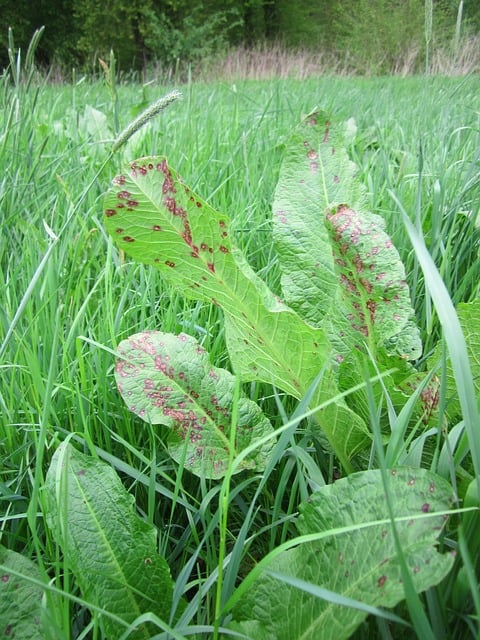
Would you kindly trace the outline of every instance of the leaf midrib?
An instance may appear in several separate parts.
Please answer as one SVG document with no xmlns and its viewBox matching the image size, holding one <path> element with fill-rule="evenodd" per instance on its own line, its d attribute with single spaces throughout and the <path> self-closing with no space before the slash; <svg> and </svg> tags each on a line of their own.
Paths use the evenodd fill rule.
<svg viewBox="0 0 480 640">
<path fill-rule="evenodd" d="M 69 486 L 68 477 L 68 470 L 70 466 L 71 471 L 70 476 L 78 490 L 79 495 L 83 497 L 83 501 L 99 535 L 97 539 L 100 539 L 100 545 L 103 541 L 103 547 L 107 552 L 107 554 L 113 562 L 110 562 L 110 565 L 117 569 L 116 573 L 124 579 L 119 581 L 119 585 L 124 587 L 124 592 L 126 589 L 128 599 L 131 605 L 131 611 L 137 611 L 134 619 L 142 613 L 134 593 L 129 584 L 126 574 L 122 569 L 122 567 L 117 558 L 107 536 L 107 532 L 102 528 L 95 511 L 92 508 L 91 501 L 88 495 L 83 489 L 82 484 L 79 482 L 78 477 L 74 470 L 75 461 L 74 456 L 70 452 L 69 459 L 69 465 L 65 466 L 62 476 L 66 477 L 67 481 L 66 485 Z M 81 575 L 81 567 L 79 567 L 78 575 Z M 144 634 L 145 639 L 147 640 L 149 636 Z"/>
</svg>

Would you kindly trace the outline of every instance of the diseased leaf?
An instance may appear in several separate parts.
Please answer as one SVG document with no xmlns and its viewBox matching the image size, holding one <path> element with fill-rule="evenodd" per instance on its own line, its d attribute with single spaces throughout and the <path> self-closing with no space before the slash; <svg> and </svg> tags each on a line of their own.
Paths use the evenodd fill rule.
<svg viewBox="0 0 480 640">
<path fill-rule="evenodd" d="M 338 391 L 331 369 L 331 347 L 325 331 L 309 325 L 276 297 L 253 271 L 230 238 L 228 218 L 217 212 L 188 188 L 168 165 L 164 158 L 153 157 L 134 161 L 124 173 L 114 178 L 114 185 L 106 195 L 104 206 L 106 228 L 120 248 L 139 261 L 158 268 L 169 282 L 188 296 L 218 305 L 224 310 L 227 345 L 234 372 L 244 381 L 259 380 L 272 384 L 297 398 L 302 398 L 325 367 L 326 371 L 312 407 L 337 396 Z M 342 399 L 336 399 L 327 407 L 317 412 L 315 418 L 343 464 L 347 466 L 352 453 L 368 442 L 368 431 L 362 419 L 351 411 Z"/>
<path fill-rule="evenodd" d="M 330 334 L 334 348 L 334 356 L 341 361 L 355 347 L 362 351 L 365 342 L 375 356 L 379 346 L 385 348 L 412 361 L 421 356 L 421 344 L 412 309 L 404 269 L 397 251 L 385 231 L 383 219 L 368 212 L 365 188 L 356 175 L 356 167 L 349 159 L 345 147 L 345 125 L 333 124 L 325 113 L 315 113 L 306 117 L 293 134 L 286 147 L 273 205 L 274 221 L 273 231 L 282 271 L 282 289 L 289 304 L 312 325 L 324 327 Z"/>
<path fill-rule="evenodd" d="M 403 264 L 397 251 L 385 230 L 383 219 L 375 214 L 356 211 L 342 204 L 326 212 L 326 225 L 331 239 L 335 268 L 339 276 L 341 312 L 349 322 L 357 343 L 344 345 L 346 354 L 354 347 L 358 348 L 365 342 L 374 356 L 382 346 L 408 360 L 419 359 L 422 350 L 419 330 L 416 326 Z M 334 314 L 332 324 L 337 321 Z"/>
<path fill-rule="evenodd" d="M 42 588 L 31 582 L 28 577 L 41 582 L 42 578 L 37 565 L 27 558 L 0 545 L 0 638 L 23 638 L 31 640 L 41 640 L 45 637 L 41 629 L 41 613 L 43 592 Z M 23 579 L 10 573 L 9 568 L 27 577 Z"/>
<path fill-rule="evenodd" d="M 226 330 L 230 356 L 234 370 L 245 380 L 264 380 L 299 398 L 315 378 L 329 354 L 329 344 L 324 331 L 309 326 L 272 294 L 264 282 L 257 277 L 230 239 L 228 218 L 214 210 L 182 183 L 163 158 L 146 158 L 132 163 L 126 173 L 115 178 L 113 188 L 107 193 L 104 205 L 106 227 L 120 248 L 139 261 L 157 268 L 172 285 L 183 290 L 184 295 L 219 305 L 226 314 Z"/>
<path fill-rule="evenodd" d="M 77 581 L 85 599 L 127 623 L 131 623 L 140 615 L 150 611 L 168 623 L 172 607 L 173 583 L 167 563 L 157 552 L 156 530 L 136 515 L 133 508 L 133 497 L 127 493 L 115 472 L 109 465 L 78 452 L 69 443 L 62 443 L 54 454 L 46 479 L 45 489 L 47 508 L 47 521 L 54 537 Z M 101 622 L 104 634 L 111 640 L 119 639 L 125 629 L 118 620 L 103 615 Z M 148 640 L 153 635 L 154 627 L 143 623 L 129 638 Z"/>
<path fill-rule="evenodd" d="M 301 505 L 298 526 L 300 534 L 324 533 L 325 537 L 315 542 L 303 544 L 282 553 L 267 565 L 268 570 L 297 578 L 372 606 L 393 607 L 405 597 L 399 561 L 387 507 L 380 470 L 371 470 L 354 474 L 316 491 L 307 502 Z M 247 633 L 254 629 L 254 640 L 342 640 L 348 638 L 367 615 L 361 610 L 337 605 L 309 594 L 263 572 L 245 594 L 233 611 L 235 622 L 231 628 Z M 453 501 L 451 486 L 442 478 L 422 469 L 399 468 L 390 471 L 389 482 L 395 518 L 405 518 L 396 522 L 402 550 L 418 593 L 438 583 L 452 567 L 454 559 L 450 554 L 440 555 L 434 547 L 446 518 L 442 515 L 431 517 L 433 513 L 449 510 Z M 352 527 L 344 533 L 335 533 L 335 528 Z M 381 525 L 361 526 L 379 520 L 386 520 Z"/>
<path fill-rule="evenodd" d="M 213 478 L 222 477 L 229 466 L 230 435 L 235 388 L 235 377 L 227 371 L 211 365 L 206 351 L 191 337 L 185 334 L 177 335 L 154 331 L 136 334 L 119 344 L 118 353 L 124 358 L 117 361 L 115 375 L 118 387 L 129 408 L 147 422 L 165 425 L 171 429 L 168 447 L 173 458 L 197 475 Z M 235 447 L 235 455 L 260 438 L 273 432 L 273 428 L 256 403 L 241 395 L 238 401 Z M 242 463 L 241 469 L 263 470 L 271 449 L 274 444 L 273 440 L 263 445 Z"/>
<path fill-rule="evenodd" d="M 279 257 L 282 274 L 282 291 L 289 305 L 313 326 L 319 326 L 323 317 L 332 307 L 338 280 L 334 267 L 329 237 L 324 222 L 325 210 L 335 204 L 347 202 L 359 211 L 366 208 L 366 189 L 356 175 L 356 165 L 350 161 L 344 147 L 347 130 L 344 125 L 332 124 L 330 117 L 322 111 L 308 115 L 292 134 L 285 150 L 273 204 L 273 237 Z"/>
</svg>

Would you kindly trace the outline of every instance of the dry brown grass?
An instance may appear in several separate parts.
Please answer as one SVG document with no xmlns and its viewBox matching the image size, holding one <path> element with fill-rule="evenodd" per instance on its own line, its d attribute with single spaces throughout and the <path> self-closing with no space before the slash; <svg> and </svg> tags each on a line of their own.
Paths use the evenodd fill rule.
<svg viewBox="0 0 480 640">
<path fill-rule="evenodd" d="M 371 69 L 359 69 L 354 58 L 347 52 L 337 53 L 297 49 L 292 50 L 278 44 L 258 46 L 253 48 L 239 47 L 203 63 L 194 75 L 204 81 L 227 80 L 259 80 L 277 78 L 291 78 L 302 79 L 313 76 L 334 75 L 373 75 L 380 62 L 373 59 Z M 435 48 L 430 55 L 429 73 L 456 76 L 480 72 L 480 33 L 464 39 L 454 52 L 452 47 Z M 406 76 L 425 72 L 424 56 L 420 46 L 411 45 L 404 50 L 388 71 L 392 75 Z"/>
<path fill-rule="evenodd" d="M 480 33 L 462 39 L 456 51 L 451 48 L 441 48 L 433 52 L 430 71 L 433 74 L 460 76 L 475 73 L 480 73 Z"/>
<path fill-rule="evenodd" d="M 305 49 L 292 50 L 278 44 L 276 45 L 262 45 L 252 48 L 248 48 L 243 46 L 229 50 L 226 54 L 205 63 L 200 72 L 202 79 L 210 80 L 223 79 L 241 79 L 264 80 L 280 77 L 302 79 L 313 76 L 344 74 L 348 71 L 339 57 L 322 51 L 317 52 Z"/>
</svg>

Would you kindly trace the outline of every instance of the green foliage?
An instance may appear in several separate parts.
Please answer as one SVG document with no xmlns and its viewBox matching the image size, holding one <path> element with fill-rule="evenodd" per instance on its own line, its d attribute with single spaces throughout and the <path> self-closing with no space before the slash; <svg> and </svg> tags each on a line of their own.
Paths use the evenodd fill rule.
<svg viewBox="0 0 480 640">
<path fill-rule="evenodd" d="M 131 1 L 121 0 L 111 0 L 108 12 L 104 4 L 100 4 L 95 0 L 83 0 L 75 6 L 74 13 L 75 22 L 78 26 L 80 33 L 76 45 L 81 60 L 93 64 L 97 55 L 107 60 L 110 50 L 114 50 L 120 67 L 124 69 L 139 67 L 143 61 L 143 45 L 140 39 L 139 23 L 152 1 L 136 0 Z"/>
<path fill-rule="evenodd" d="M 113 348 L 135 331 L 159 328 L 173 334 L 188 332 L 210 353 L 212 363 L 229 369 L 222 312 L 216 305 L 183 297 L 181 289 L 170 287 L 158 270 L 144 267 L 117 253 L 103 231 L 99 203 L 111 175 L 118 171 L 116 162 L 90 181 L 109 154 L 113 138 L 142 102 L 154 101 L 158 94 L 152 85 L 117 84 L 117 106 L 104 84 L 77 77 L 72 85 L 28 84 L 31 68 L 24 68 L 26 47 L 22 47 L 21 61 L 2 77 L 0 96 L 0 204 L 3 241 L 0 245 L 0 445 L 0 522 L 3 547 L 34 559 L 46 581 L 42 608 L 52 617 L 48 638 L 105 637 L 100 622 L 110 615 L 84 596 L 70 563 L 48 526 L 41 488 L 51 457 L 61 441 L 73 433 L 77 447 L 93 452 L 115 469 L 135 504 L 137 513 L 157 531 L 157 553 L 166 558 L 175 581 L 174 602 L 185 594 L 188 601 L 171 637 L 202 637 L 221 633 L 222 609 L 259 561 L 294 536 L 296 511 L 316 489 L 338 477 L 336 458 L 318 445 L 318 430 L 302 419 L 312 393 L 299 402 L 279 392 L 273 397 L 271 386 L 254 381 L 242 387 L 247 397 L 258 404 L 279 434 L 264 472 L 235 474 L 229 485 L 190 474 L 169 457 L 161 429 L 142 422 L 121 403 L 113 378 Z M 427 356 L 439 339 L 439 323 L 392 194 L 398 198 L 423 232 L 454 304 L 471 301 L 478 293 L 478 235 L 473 227 L 478 199 L 478 77 L 462 78 L 326 78 L 188 85 L 187 98 L 128 141 L 127 158 L 165 154 L 198 192 L 207 194 L 211 209 L 228 212 L 230 237 L 273 292 L 280 293 L 280 272 L 271 237 L 271 207 L 281 162 L 280 140 L 320 99 L 343 120 L 354 116 L 359 131 L 348 139 L 349 151 L 368 190 L 369 209 L 381 214 L 404 264 Z M 478 634 L 478 513 L 448 519 L 444 548 L 457 547 L 457 560 L 447 579 L 418 598 L 438 637 L 474 639 Z M 447 430 L 443 408 L 445 399 L 442 385 L 438 387 L 439 416 L 431 429 L 419 425 L 416 448 L 410 432 L 397 431 L 395 451 L 404 450 L 413 464 L 435 469 L 456 483 L 462 505 L 479 505 L 465 487 L 473 487 L 470 447 L 476 445 L 460 424 Z M 407 628 L 375 608 L 354 636 L 364 638 L 425 636 L 420 627 Z M 374 387 L 379 412 L 366 406 L 363 416 L 374 423 L 387 396 Z M 336 384 L 351 392 L 351 366 L 339 367 Z M 156 633 L 164 629 L 150 607 L 141 619 Z M 403 407 L 390 419 L 395 428 L 403 418 Z M 309 593 L 319 593 L 320 587 L 309 582 Z M 421 138 L 423 167 L 417 162 Z M 36 576 L 32 564 L 23 575 Z M 406 617 L 402 604 L 394 612 Z M 410 403 L 411 388 L 403 400 Z"/>
<path fill-rule="evenodd" d="M 5 638 L 28 638 L 32 640 L 42 640 L 44 636 L 41 628 L 42 600 L 43 594 L 41 573 L 35 564 L 20 554 L 0 546 L 0 635 Z"/>
<path fill-rule="evenodd" d="M 309 640 L 342 640 L 348 638 L 371 610 L 367 607 L 392 607 L 405 597 L 400 558 L 400 553 L 412 573 L 416 591 L 423 591 L 436 584 L 450 571 L 454 561 L 453 555 L 440 555 L 435 547 L 445 521 L 444 514 L 451 506 L 453 498 L 449 484 L 441 478 L 424 470 L 400 468 L 390 471 L 389 480 L 395 526 L 401 546 L 401 552 L 396 542 L 379 471 L 375 470 L 357 473 L 322 488 L 312 494 L 306 503 L 301 504 L 297 527 L 301 537 L 294 541 L 299 545 L 264 558 L 236 593 L 232 628 L 258 640 L 289 640 L 294 637 Z M 438 517 L 429 517 L 439 511 Z M 317 591 L 314 585 L 322 585 Z"/>
<path fill-rule="evenodd" d="M 158 332 L 134 334 L 119 345 L 118 352 L 123 359 L 117 360 L 115 376 L 119 390 L 130 409 L 148 423 L 165 425 L 170 428 L 171 434 L 168 440 L 169 451 L 173 458 L 185 468 L 201 477 L 215 478 L 223 477 L 229 468 L 231 460 L 250 445 L 255 445 L 258 440 L 272 434 L 272 426 L 255 403 L 243 396 L 235 401 L 237 381 L 228 371 L 212 366 L 208 361 L 208 354 L 195 340 L 185 334 L 175 335 Z M 238 466 L 237 472 L 247 469 L 260 471 L 264 469 L 273 445 L 273 440 L 263 444 Z M 231 433 L 235 421 L 235 432 Z"/>
<path fill-rule="evenodd" d="M 359 73 L 383 73 L 408 69 L 423 70 L 425 55 L 424 0 L 359 0 L 350 6 L 339 0 L 313 2 L 306 0 L 270 2 L 266 0 L 229 1 L 209 0 L 192 3 L 185 0 L 170 0 L 160 3 L 149 0 L 110 0 L 101 4 L 96 0 L 78 0 L 73 4 L 67 0 L 31 3 L 21 0 L 14 5 L 8 0 L 0 0 L 0 13 L 3 19 L 4 32 L 0 34 L 0 44 L 8 45 L 6 27 L 12 27 L 19 47 L 25 50 L 32 33 L 42 25 L 47 28 L 37 53 L 37 60 L 42 66 L 59 65 L 70 73 L 72 65 L 91 72 L 98 57 L 106 59 L 113 48 L 122 71 L 139 70 L 154 64 L 173 71 L 207 62 L 236 45 L 254 46 L 266 42 L 282 42 L 289 48 L 321 52 L 329 58 L 337 56 L 342 66 Z M 456 37 L 453 54 L 457 54 L 461 35 L 478 32 L 480 25 L 479 14 L 474 1 L 465 2 L 464 17 L 460 16 L 456 27 L 457 4 L 444 0 L 434 2 L 433 23 L 433 40 L 428 47 L 449 46 Z M 0 64 L 8 64 L 5 46 L 0 48 Z"/>
<path fill-rule="evenodd" d="M 458 317 L 467 346 L 477 397 L 480 395 L 480 339 L 479 335 L 480 301 L 480 297 L 469 303 L 459 304 L 457 308 Z M 454 376 L 450 359 L 447 365 L 445 378 L 446 390 L 446 399 L 447 403 L 446 410 L 448 414 L 452 419 L 457 418 L 462 414 Z M 442 359 L 442 344 L 438 344 L 434 354 L 431 358 L 430 364 L 440 363 Z"/>
<path fill-rule="evenodd" d="M 139 28 L 142 35 L 147 55 L 150 60 L 159 60 L 166 66 L 174 67 L 180 64 L 194 64 L 211 57 L 215 54 L 226 49 L 231 38 L 230 34 L 243 24 L 236 9 L 224 9 L 212 11 L 207 21 L 205 17 L 205 9 L 203 4 L 195 4 L 195 7 L 183 8 L 183 12 L 177 12 L 177 17 L 171 17 L 166 13 L 161 13 L 153 6 L 144 8 Z"/>
<path fill-rule="evenodd" d="M 167 623 L 172 613 L 173 585 L 168 566 L 157 551 L 156 530 L 133 512 L 133 497 L 126 491 L 111 466 L 80 453 L 68 443 L 63 443 L 56 450 L 46 477 L 45 490 L 45 513 L 54 538 L 68 560 L 69 569 L 73 572 L 85 598 L 95 606 L 107 611 L 109 615 L 101 617 L 101 625 L 105 636 L 114 639 L 120 638 L 128 624 L 133 623 L 142 613 L 151 612 Z M 148 624 L 141 624 L 130 637 L 138 639 L 150 638 L 152 629 Z"/>
<path fill-rule="evenodd" d="M 332 6 L 336 3 L 328 2 L 313 2 L 309 0 L 298 0 L 294 3 L 287 0 L 277 0 L 271 8 L 271 20 L 267 34 L 271 38 L 277 38 L 285 41 L 288 46 L 298 48 L 313 49 L 330 43 L 334 37 L 331 33 Z"/>
<path fill-rule="evenodd" d="M 354 68 L 364 72 L 381 74 L 420 66 L 425 54 L 425 0 L 406 0 L 399 2 L 392 0 L 359 0 L 352 6 L 339 2 L 335 4 L 333 23 L 333 28 L 336 37 L 333 46 L 338 50 L 346 52 Z M 447 9 L 448 3 L 436 2 L 433 22 L 437 44 L 450 40 L 453 36 L 455 28 L 455 9 Z"/>
<path fill-rule="evenodd" d="M 287 144 L 274 202 L 274 231 L 282 273 L 282 287 L 291 308 L 279 302 L 268 288 L 251 270 L 236 246 L 231 242 L 228 218 L 216 212 L 182 182 L 163 158 L 146 158 L 133 162 L 124 173 L 116 177 L 104 203 L 106 227 L 118 245 L 135 258 L 158 269 L 173 286 L 183 289 L 185 295 L 221 306 L 225 314 L 226 338 L 233 369 L 243 380 L 270 382 L 298 399 L 305 396 L 321 370 L 323 374 L 311 401 L 311 408 L 322 405 L 315 418 L 345 468 L 350 469 L 350 459 L 369 442 L 363 416 L 354 413 L 340 398 L 334 367 L 346 360 L 358 373 L 357 379 L 343 380 L 345 390 L 361 383 L 363 370 L 372 357 L 383 373 L 398 363 L 382 356 L 385 350 L 405 360 L 417 360 L 421 354 L 421 344 L 407 285 L 405 271 L 398 254 L 384 228 L 383 219 L 366 211 L 364 190 L 342 144 L 342 135 L 324 113 L 309 114 Z M 412 377 L 413 368 L 401 366 L 404 378 Z M 359 212 L 339 203 L 353 201 Z"/>
</svg>

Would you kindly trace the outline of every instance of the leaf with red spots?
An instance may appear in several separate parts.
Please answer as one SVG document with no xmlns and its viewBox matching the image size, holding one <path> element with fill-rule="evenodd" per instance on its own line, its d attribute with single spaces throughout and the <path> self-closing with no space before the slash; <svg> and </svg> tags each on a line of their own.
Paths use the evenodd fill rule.
<svg viewBox="0 0 480 640">
<path fill-rule="evenodd" d="M 403 264 L 397 251 L 384 229 L 383 219 L 372 213 L 358 211 L 342 204 L 326 212 L 326 226 L 330 236 L 335 268 L 340 285 L 337 295 L 337 313 L 333 313 L 331 324 L 349 324 L 349 330 L 346 334 L 345 354 L 357 345 L 367 344 L 374 356 L 383 347 L 407 360 L 414 360 L 420 357 L 422 349 L 418 327 L 416 326 Z"/>
<path fill-rule="evenodd" d="M 355 164 L 349 160 L 345 147 L 345 125 L 333 123 L 327 114 L 321 112 L 308 115 L 295 130 L 289 140 L 283 158 L 273 204 L 273 236 L 279 256 L 282 275 L 282 289 L 287 302 L 312 325 L 320 326 L 323 317 L 331 308 L 338 282 L 334 267 L 329 238 L 324 222 L 324 211 L 335 203 L 348 202 L 358 210 L 366 210 L 366 190 L 356 175 L 357 171 Z"/>
<path fill-rule="evenodd" d="M 165 621 L 171 617 L 174 585 L 167 562 L 157 552 L 157 530 L 135 513 L 133 496 L 127 493 L 114 469 L 106 463 L 81 453 L 66 442 L 60 445 L 53 456 L 46 478 L 44 493 L 47 522 L 54 538 L 62 551 L 87 603 L 92 603 L 96 608 L 110 613 L 114 617 L 100 616 L 103 637 L 116 640 L 125 635 L 126 627 L 143 614 L 150 612 Z M 137 640 L 146 640 L 154 636 L 157 627 L 144 621 L 128 636 Z"/>
<path fill-rule="evenodd" d="M 312 325 L 327 328 L 334 343 L 335 357 L 342 359 L 357 346 L 367 344 L 374 355 L 382 347 L 409 360 L 416 360 L 422 354 L 419 333 L 415 323 L 403 266 L 397 251 L 385 231 L 383 219 L 368 212 L 365 187 L 357 176 L 356 166 L 349 158 L 345 147 L 346 125 L 333 123 L 325 113 L 314 113 L 306 117 L 290 138 L 283 159 L 273 205 L 274 238 L 279 255 L 282 272 L 282 289 L 289 304 Z"/>
<path fill-rule="evenodd" d="M 42 577 L 38 566 L 32 561 L 18 553 L 0 546 L 0 638 L 27 638 L 31 640 L 42 640 L 45 636 L 41 628 L 42 600 L 44 592 L 40 586 L 31 582 L 32 578 L 38 582 L 42 583 Z"/>
<path fill-rule="evenodd" d="M 159 269 L 166 280 L 189 297 L 215 303 L 226 313 L 226 331 L 233 368 L 246 380 L 262 380 L 276 384 L 280 388 L 300 397 L 312 382 L 328 357 L 329 343 L 323 330 L 310 327 L 275 297 L 262 280 L 258 278 L 230 239 L 228 218 L 214 210 L 182 182 L 163 158 L 146 158 L 132 163 L 125 173 L 115 178 L 104 202 L 105 226 L 118 246 L 135 259 Z"/>
<path fill-rule="evenodd" d="M 280 553 L 276 550 L 253 570 L 238 590 L 241 599 L 233 610 L 233 628 L 253 637 L 280 640 L 299 638 L 306 640 L 342 640 L 348 638 L 367 616 L 366 612 L 352 607 L 352 601 L 373 607 L 392 607 L 405 598 L 401 568 L 388 511 L 381 473 L 378 469 L 353 474 L 321 488 L 299 507 L 301 516 L 296 524 L 301 535 L 316 535 L 319 539 L 299 544 L 295 539 L 291 541 L 291 548 Z M 389 490 L 400 543 L 416 591 L 421 592 L 440 582 L 448 573 L 454 562 L 452 554 L 439 554 L 435 545 L 445 522 L 444 512 L 452 508 L 453 492 L 449 484 L 441 477 L 422 469 L 400 468 L 389 472 Z M 351 606 L 343 606 L 313 594 L 318 586 L 335 598 L 344 597 Z M 302 590 L 286 581 L 302 580 Z"/>
<path fill-rule="evenodd" d="M 212 478 L 222 478 L 228 468 L 232 443 L 234 456 L 260 439 L 271 434 L 273 428 L 256 403 L 243 396 L 238 399 L 235 442 L 231 443 L 232 414 L 236 382 L 234 376 L 226 370 L 215 367 L 210 364 L 207 352 L 191 337 L 185 334 L 177 335 L 154 331 L 136 334 L 121 342 L 117 352 L 123 357 L 117 361 L 115 375 L 118 387 L 130 410 L 149 423 L 166 425 L 170 430 L 168 445 L 170 454 L 188 470 L 200 476 Z M 237 471 L 245 469 L 263 470 L 275 441 L 271 440 L 259 446 L 242 462 Z"/>
<path fill-rule="evenodd" d="M 164 158 L 137 159 L 122 174 L 116 177 L 104 200 L 105 226 L 119 247 L 135 259 L 160 270 L 165 279 L 187 296 L 216 304 L 224 310 L 226 338 L 233 369 L 243 380 L 261 380 L 274 385 L 297 398 L 304 397 L 321 370 L 327 365 L 326 372 L 312 402 L 313 406 L 321 404 L 326 397 L 334 397 L 339 393 L 330 367 L 331 349 L 325 330 L 311 326 L 273 295 L 266 285 L 253 271 L 230 237 L 228 218 L 217 212 L 183 183 Z M 368 441 L 368 431 L 364 422 L 349 409 L 343 399 L 338 399 L 317 412 L 316 418 L 334 450 L 346 466 L 352 454 Z"/>
</svg>

